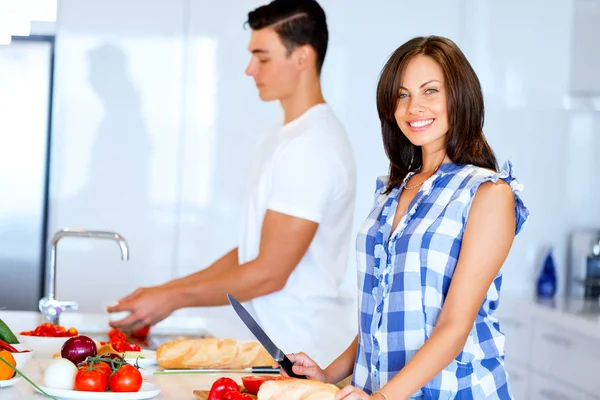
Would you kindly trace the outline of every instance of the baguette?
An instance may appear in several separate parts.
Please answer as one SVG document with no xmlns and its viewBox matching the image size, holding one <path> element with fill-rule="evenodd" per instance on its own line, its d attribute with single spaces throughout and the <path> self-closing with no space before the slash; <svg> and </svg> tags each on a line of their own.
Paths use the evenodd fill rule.
<svg viewBox="0 0 600 400">
<path fill-rule="evenodd" d="M 337 386 L 316 381 L 300 379 L 288 379 L 284 380 L 275 380 L 267 381 L 261 385 L 258 394 L 258 400 L 334 400 L 336 393 L 340 390 Z"/>
<path fill-rule="evenodd" d="M 178 340 L 162 344 L 157 348 L 156 355 L 158 364 L 165 369 L 178 369 L 213 368 L 236 369 L 247 368 L 255 366 L 273 366 L 274 360 L 257 341 L 241 341 L 230 339 L 204 338 L 206 339 L 190 339 Z"/>
</svg>

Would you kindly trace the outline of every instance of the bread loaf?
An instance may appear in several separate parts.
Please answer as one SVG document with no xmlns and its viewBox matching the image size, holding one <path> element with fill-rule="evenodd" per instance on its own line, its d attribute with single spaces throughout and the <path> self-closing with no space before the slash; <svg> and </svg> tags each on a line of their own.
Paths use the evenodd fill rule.
<svg viewBox="0 0 600 400">
<path fill-rule="evenodd" d="M 165 369 L 216 368 L 238 369 L 259 366 L 273 366 L 274 360 L 257 341 L 241 341 L 230 339 L 207 338 L 205 339 L 186 339 L 165 343 L 159 346 L 156 352 L 157 363 Z"/>
<path fill-rule="evenodd" d="M 276 380 L 268 381 L 262 384 L 258 393 L 258 400 L 334 400 L 335 394 L 340 390 L 337 386 L 316 381 L 300 379 L 290 379 L 286 380 Z"/>
</svg>

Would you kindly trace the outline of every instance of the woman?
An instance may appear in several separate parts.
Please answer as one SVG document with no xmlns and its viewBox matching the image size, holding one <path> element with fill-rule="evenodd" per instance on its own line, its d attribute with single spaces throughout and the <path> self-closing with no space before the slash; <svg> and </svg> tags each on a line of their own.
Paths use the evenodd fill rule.
<svg viewBox="0 0 600 400">
<path fill-rule="evenodd" d="M 510 161 L 499 172 L 494 154 L 483 135 L 484 105 L 479 80 L 465 56 L 455 44 L 446 38 L 432 36 L 412 39 L 396 50 L 385 65 L 377 89 L 377 103 L 385 149 L 390 161 L 390 176 L 377 181 L 374 208 L 359 231 L 357 242 L 359 278 L 359 334 L 349 348 L 324 371 L 303 353 L 290 356 L 295 361 L 294 372 L 320 381 L 337 382 L 354 372 L 352 385 L 339 392 L 336 399 L 505 399 L 511 399 L 507 373 L 504 368 L 504 336 L 493 314 L 498 306 L 502 277 L 500 271 L 516 235 L 530 214 L 517 195 L 521 187 L 513 176 Z"/>
</svg>

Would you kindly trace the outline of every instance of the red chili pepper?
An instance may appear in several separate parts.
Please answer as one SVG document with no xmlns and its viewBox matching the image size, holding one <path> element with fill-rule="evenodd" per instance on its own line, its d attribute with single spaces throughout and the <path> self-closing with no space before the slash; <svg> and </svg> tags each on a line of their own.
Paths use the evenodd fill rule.
<svg viewBox="0 0 600 400">
<path fill-rule="evenodd" d="M 20 351 L 15 348 L 11 345 L 1 340 L 0 341 L 0 348 L 12 353 L 19 353 Z"/>
</svg>

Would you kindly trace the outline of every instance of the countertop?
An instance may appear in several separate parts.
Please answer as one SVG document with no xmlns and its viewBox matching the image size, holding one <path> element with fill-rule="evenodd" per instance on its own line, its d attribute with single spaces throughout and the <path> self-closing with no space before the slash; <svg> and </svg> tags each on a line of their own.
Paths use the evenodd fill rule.
<svg viewBox="0 0 600 400">
<path fill-rule="evenodd" d="M 144 376 L 144 380 L 154 384 L 161 388 L 161 393 L 153 399 L 160 400 L 192 400 L 196 398 L 192 391 L 197 390 L 209 390 L 213 382 L 217 379 L 223 376 L 228 376 L 241 384 L 241 377 L 249 374 L 202 374 L 154 375 L 150 374 L 155 370 L 151 367 L 145 367 Z M 0 388 L 0 399 L 4 400 L 41 399 L 48 399 L 39 393 L 27 382 L 22 379 L 11 387 L 5 388 Z M 26 375 L 38 385 L 43 381 L 43 370 L 51 360 L 44 360 L 32 359 L 25 367 L 23 373 Z"/>
<path fill-rule="evenodd" d="M 511 314 L 525 315 L 532 318 L 544 320 L 600 341 L 600 304 L 581 301 L 567 300 L 558 298 L 550 302 L 542 302 L 522 295 L 503 294 L 498 315 L 501 323 L 503 318 L 509 318 Z M 218 318 L 215 314 L 212 318 L 204 317 L 170 317 L 151 329 L 154 334 L 174 334 L 225 337 L 235 337 L 241 339 L 251 338 L 250 334 L 233 326 L 229 318 Z M 214 381 L 222 376 L 229 376 L 241 384 L 241 377 L 248 374 L 199 374 L 151 375 L 158 367 L 147 367 L 143 374 L 145 379 L 161 388 L 162 392 L 156 399 L 195 399 L 193 390 L 208 390 Z M 82 332 L 106 332 L 108 324 L 107 314 L 89 314 L 77 312 L 63 313 L 60 323 L 66 326 L 73 326 Z M 30 330 L 42 322 L 39 313 L 31 312 L 0 311 L 0 317 L 17 333 L 22 330 Z M 5 400 L 28 399 L 43 399 L 28 382 L 22 380 L 10 388 L 0 388 L 0 399 Z M 43 370 L 50 360 L 34 358 L 28 363 L 23 372 L 38 384 L 41 380 Z"/>
<path fill-rule="evenodd" d="M 587 301 L 567 299 L 559 297 L 552 300 L 540 300 L 530 297 L 503 293 L 501 297 L 498 314 L 501 325 L 503 317 L 507 317 L 513 314 L 523 315 L 557 325 L 569 330 L 594 339 L 600 340 L 600 303 Z"/>
</svg>

